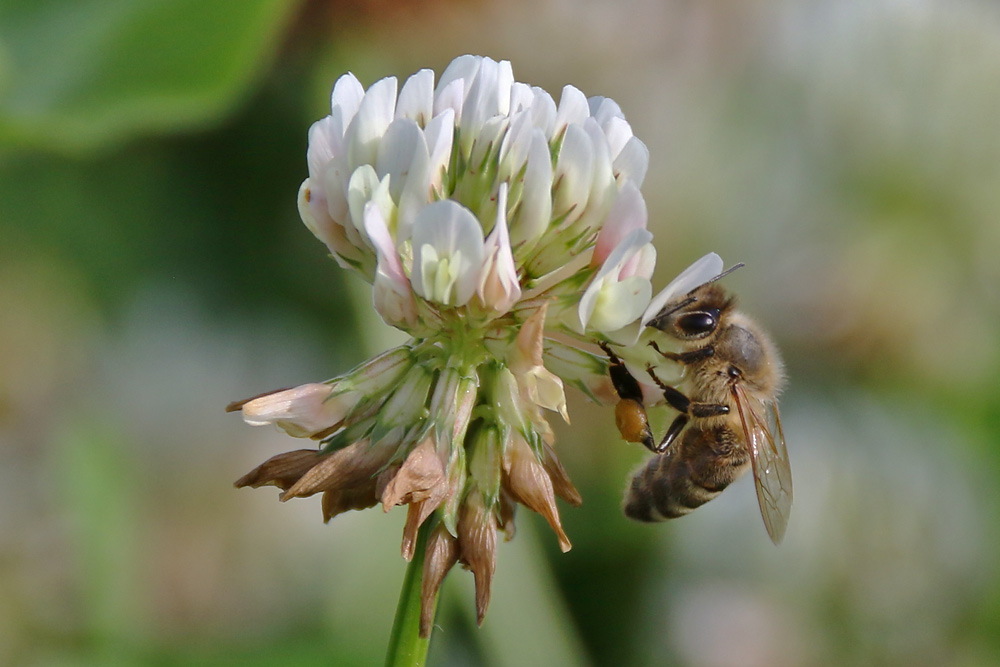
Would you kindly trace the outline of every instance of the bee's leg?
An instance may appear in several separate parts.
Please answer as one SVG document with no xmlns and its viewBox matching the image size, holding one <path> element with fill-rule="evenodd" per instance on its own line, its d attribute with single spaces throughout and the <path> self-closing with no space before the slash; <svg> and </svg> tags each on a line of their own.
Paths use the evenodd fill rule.
<svg viewBox="0 0 1000 667">
<path fill-rule="evenodd" d="M 607 354 L 610 360 L 614 364 L 621 363 L 621 360 L 617 357 L 608 344 L 602 341 L 597 341 L 598 346 Z"/>
<path fill-rule="evenodd" d="M 713 346 L 708 346 L 694 350 L 682 353 L 666 352 L 660 349 L 655 340 L 648 343 L 652 347 L 663 357 L 676 362 L 684 364 L 689 364 L 699 362 L 714 356 L 715 351 Z"/>
<path fill-rule="evenodd" d="M 725 415 L 729 413 L 729 407 L 723 404 L 703 403 L 691 403 L 689 409 L 689 413 L 692 417 L 701 418 L 711 417 Z"/>
<path fill-rule="evenodd" d="M 662 391 L 666 401 L 671 407 L 685 415 L 696 418 L 703 418 L 724 415 L 729 413 L 729 407 L 723 404 L 695 402 L 691 401 L 688 397 L 674 387 L 666 384 L 659 379 L 651 365 L 648 365 L 646 371 Z M 678 430 L 684 426 L 680 425 Z"/>
<path fill-rule="evenodd" d="M 666 451 L 688 423 L 689 419 L 687 414 L 682 413 L 675 418 L 668 429 L 662 441 L 652 450 L 656 453 L 661 454 Z"/>
<path fill-rule="evenodd" d="M 636 401 L 641 405 L 643 401 L 641 388 L 637 380 L 631 375 L 626 367 L 619 357 L 617 357 L 608 345 L 602 342 L 597 342 L 608 356 L 611 362 L 609 369 L 609 374 L 613 384 L 614 388 L 620 399 L 627 399 Z"/>
</svg>

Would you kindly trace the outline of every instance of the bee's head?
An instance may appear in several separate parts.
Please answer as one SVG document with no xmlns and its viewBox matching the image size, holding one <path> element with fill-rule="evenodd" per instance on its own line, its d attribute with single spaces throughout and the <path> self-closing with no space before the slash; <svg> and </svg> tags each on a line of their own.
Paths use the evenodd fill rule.
<svg viewBox="0 0 1000 667">
<path fill-rule="evenodd" d="M 734 306 L 734 299 L 726 294 L 722 288 L 714 284 L 705 284 L 692 291 L 682 300 L 674 304 L 669 304 L 647 324 L 681 340 L 694 341 L 708 338 L 716 332 L 724 314 Z"/>
</svg>

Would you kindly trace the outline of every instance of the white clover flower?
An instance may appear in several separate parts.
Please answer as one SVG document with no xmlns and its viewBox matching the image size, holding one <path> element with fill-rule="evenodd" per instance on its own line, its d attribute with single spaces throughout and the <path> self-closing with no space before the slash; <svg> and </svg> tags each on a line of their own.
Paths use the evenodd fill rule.
<svg viewBox="0 0 1000 667">
<path fill-rule="evenodd" d="M 386 510 L 399 503 L 409 506 L 402 550 L 411 559 L 421 525 L 429 532 L 424 569 L 424 633 L 428 632 L 437 588 L 450 567 L 460 561 L 475 572 L 479 618 L 485 613 L 495 561 L 497 529 L 512 536 L 514 506 L 519 502 L 546 516 L 565 551 L 571 545 L 560 524 L 555 496 L 577 505 L 580 499 L 556 457 L 547 412 L 569 419 L 563 385 L 570 383 L 594 397 L 608 391 L 607 360 L 594 343 L 637 328 L 649 315 L 655 252 L 640 187 L 648 166 L 648 153 L 614 102 L 565 86 L 557 104 L 546 91 L 515 81 L 510 64 L 472 55 L 454 59 L 435 84 L 433 71 L 420 70 L 399 87 L 391 76 L 365 89 L 352 74 L 343 75 L 333 88 L 331 113 L 309 129 L 308 176 L 299 191 L 299 211 L 308 229 L 326 245 L 336 262 L 373 284 L 373 305 L 385 322 L 411 335 L 409 342 L 325 384 L 311 384 L 233 405 L 249 424 L 274 423 L 292 435 L 320 440 L 320 449 L 281 453 L 238 481 L 239 486 L 277 485 L 284 499 L 322 492 L 324 517 L 381 503 Z"/>
</svg>

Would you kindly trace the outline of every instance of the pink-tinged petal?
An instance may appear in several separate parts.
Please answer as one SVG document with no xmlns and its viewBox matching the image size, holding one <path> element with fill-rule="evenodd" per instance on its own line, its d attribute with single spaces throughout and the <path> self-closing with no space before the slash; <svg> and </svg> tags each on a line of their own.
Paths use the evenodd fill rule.
<svg viewBox="0 0 1000 667">
<path fill-rule="evenodd" d="M 406 325 L 411 326 L 417 322 L 418 313 L 414 295 L 394 243 L 380 209 L 376 202 L 370 202 L 365 206 L 364 217 L 365 232 L 374 246 L 377 258 L 377 264 L 373 288 L 373 299 L 376 310 L 387 324 L 394 326 Z"/>
<path fill-rule="evenodd" d="M 641 321 L 643 326 L 656 317 L 666 304 L 686 294 L 721 273 L 724 267 L 721 257 L 715 253 L 709 253 L 694 262 L 669 283 L 665 288 L 652 299 L 644 313 Z"/>
<path fill-rule="evenodd" d="M 500 184 L 497 200 L 497 216 L 494 228 L 485 242 L 485 258 L 479 283 L 478 294 L 484 306 L 499 312 L 506 312 L 520 299 L 521 291 L 510 243 L 506 218 L 506 208 L 508 187 L 506 182 Z"/>
<path fill-rule="evenodd" d="M 323 206 L 317 206 L 317 193 L 313 191 L 310 179 L 306 179 L 300 188 L 298 200 L 298 207 L 301 219 L 310 231 L 327 246 L 334 258 L 341 267 L 359 269 L 364 273 L 364 268 L 367 264 L 368 254 L 350 241 L 343 226 L 331 219 Z"/>
<path fill-rule="evenodd" d="M 646 279 L 650 279 L 655 268 L 656 256 L 656 252 L 655 247 L 651 244 L 647 244 L 641 248 L 639 252 L 624 264 L 620 275 L 620 279 L 633 276 L 637 276 Z"/>
<path fill-rule="evenodd" d="M 399 93 L 395 115 L 396 119 L 409 119 L 415 121 L 419 127 L 425 127 L 433 117 L 433 109 L 434 97 L 433 93 L 434 83 L 434 72 L 429 69 L 422 69 L 408 78 Z"/>
<path fill-rule="evenodd" d="M 637 186 L 630 182 L 626 182 L 622 187 L 615 201 L 597 238 L 591 263 L 592 266 L 599 266 L 604 264 L 608 257 L 621 243 L 624 238 L 637 229 L 646 229 L 648 222 L 648 213 L 645 202 Z"/>
<path fill-rule="evenodd" d="M 262 396 L 247 402 L 242 407 L 242 415 L 245 422 L 254 426 L 274 424 L 293 437 L 309 437 L 327 430 L 337 425 L 357 402 L 360 395 L 350 392 L 334 395 L 335 388 L 328 384 L 312 383 Z"/>
<path fill-rule="evenodd" d="M 635 229 L 625 237 L 608 257 L 585 291 L 578 306 L 580 331 L 585 332 L 590 329 L 606 333 L 620 329 L 639 317 L 649 302 L 651 294 L 651 286 L 648 279 L 637 275 L 622 277 L 622 270 L 652 239 L 652 235 L 646 229 Z"/>
</svg>

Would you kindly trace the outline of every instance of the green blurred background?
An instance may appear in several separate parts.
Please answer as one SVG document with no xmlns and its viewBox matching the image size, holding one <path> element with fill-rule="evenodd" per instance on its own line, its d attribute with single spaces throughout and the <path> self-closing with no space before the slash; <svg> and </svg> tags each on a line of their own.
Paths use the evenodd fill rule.
<svg viewBox="0 0 1000 667">
<path fill-rule="evenodd" d="M 390 342 L 360 281 L 338 269 L 297 218 L 295 196 L 305 176 L 306 128 L 326 112 L 334 78 L 350 69 L 364 82 L 443 66 L 462 52 L 512 60 L 515 77 L 558 94 L 565 83 L 617 100 L 652 154 L 645 190 L 659 254 L 658 285 L 711 249 L 748 266 L 726 282 L 773 333 L 785 354 L 791 380 L 781 406 L 797 488 L 787 540 L 777 549 L 766 538 L 749 479 L 683 521 L 652 527 L 626 523 L 617 507 L 626 477 L 645 455 L 617 438 L 611 415 L 572 395 L 573 426 L 560 429 L 560 452 L 586 503 L 562 511 L 574 549 L 564 556 L 539 517 L 520 513 L 518 537 L 501 547 L 492 605 L 482 630 L 475 627 L 470 575 L 456 570 L 445 584 L 430 663 L 437 665 L 1000 665 L 1000 580 L 998 570 L 1000 424 L 1000 8 L 989 2 L 839 1 L 490 0 L 304 2 L 195 0 L 0 1 L 0 665 L 379 665 L 404 569 L 398 550 L 403 511 L 350 513 L 324 527 L 317 498 L 278 504 L 274 490 L 235 491 L 231 482 L 265 458 L 296 445 L 275 431 L 250 428 L 222 409 L 229 400 L 339 374 Z"/>
</svg>

